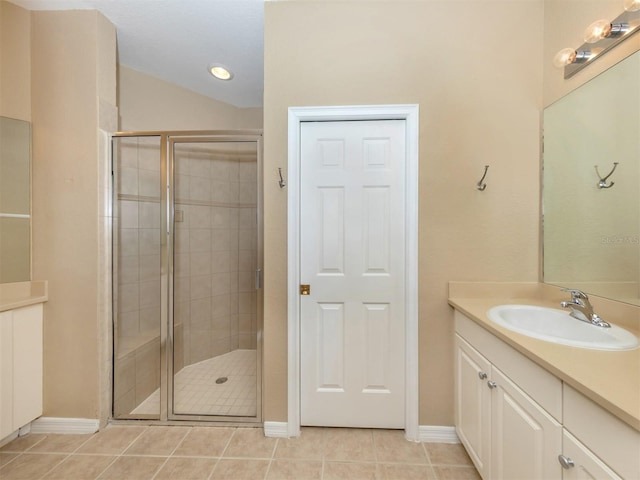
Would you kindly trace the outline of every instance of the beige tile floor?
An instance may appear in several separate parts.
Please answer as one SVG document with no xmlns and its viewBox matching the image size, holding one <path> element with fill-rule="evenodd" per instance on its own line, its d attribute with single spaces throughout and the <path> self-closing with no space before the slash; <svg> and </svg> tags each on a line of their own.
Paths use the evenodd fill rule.
<svg viewBox="0 0 640 480">
<path fill-rule="evenodd" d="M 0 449 L 0 480 L 58 479 L 63 480 L 140 480 L 147 479 L 160 480 L 223 479 L 234 480 L 279 479 L 312 480 L 364 479 L 387 480 L 416 479 L 439 480 L 480 478 L 461 445 L 429 443 L 422 444 L 405 441 L 402 431 L 325 428 L 303 428 L 301 437 L 292 439 L 265 438 L 261 428 L 154 426 L 131 426 L 113 425 L 93 435 L 41 435 L 33 434 L 18 438 Z"/>
</svg>

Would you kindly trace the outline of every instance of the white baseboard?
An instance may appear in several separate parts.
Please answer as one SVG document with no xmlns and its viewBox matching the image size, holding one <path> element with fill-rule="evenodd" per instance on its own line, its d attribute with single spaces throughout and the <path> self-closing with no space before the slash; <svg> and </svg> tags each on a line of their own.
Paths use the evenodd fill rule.
<svg viewBox="0 0 640 480">
<path fill-rule="evenodd" d="M 99 430 L 99 419 L 93 419 L 71 418 L 53 417 L 41 417 L 31 422 L 31 433 L 36 434 L 81 434 L 94 433 Z"/>
<path fill-rule="evenodd" d="M 451 426 L 419 426 L 418 438 L 420 442 L 431 443 L 461 443 L 455 431 L 455 427 Z"/>
<path fill-rule="evenodd" d="M 288 438 L 288 426 L 287 422 L 264 422 L 264 433 L 266 437 L 281 438 Z"/>
</svg>

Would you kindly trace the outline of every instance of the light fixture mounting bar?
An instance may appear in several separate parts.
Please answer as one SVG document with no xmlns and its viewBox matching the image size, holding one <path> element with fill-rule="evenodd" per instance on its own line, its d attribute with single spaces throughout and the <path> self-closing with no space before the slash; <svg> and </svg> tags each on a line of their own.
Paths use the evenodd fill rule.
<svg viewBox="0 0 640 480">
<path fill-rule="evenodd" d="M 624 26 L 629 30 L 624 33 L 616 35 L 614 34 L 602 39 L 595 43 L 584 43 L 575 50 L 579 52 L 586 51 L 591 51 L 591 56 L 587 61 L 568 64 L 564 68 L 564 78 L 568 79 L 600 57 L 605 53 L 640 30 L 640 10 L 638 11 L 626 11 L 611 21 L 614 28 Z"/>
</svg>

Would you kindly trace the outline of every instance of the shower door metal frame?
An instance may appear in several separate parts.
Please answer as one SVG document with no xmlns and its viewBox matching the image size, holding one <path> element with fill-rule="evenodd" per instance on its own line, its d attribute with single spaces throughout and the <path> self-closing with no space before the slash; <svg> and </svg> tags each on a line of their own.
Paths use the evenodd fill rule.
<svg viewBox="0 0 640 480">
<path fill-rule="evenodd" d="M 230 424 L 262 423 L 262 406 L 263 402 L 262 375 L 263 287 L 256 284 L 257 299 L 256 326 L 256 416 L 201 415 L 177 414 L 173 413 L 174 345 L 174 252 L 175 174 L 175 161 L 173 153 L 175 143 L 256 143 L 257 169 L 257 200 L 256 204 L 257 218 L 257 228 L 256 279 L 261 276 L 263 261 L 263 189 L 261 180 L 263 172 L 262 154 L 263 150 L 263 134 L 261 130 L 206 130 L 204 131 L 143 131 L 117 132 L 112 134 L 111 138 L 132 137 L 160 137 L 160 180 L 161 250 L 160 259 L 161 265 L 160 286 L 161 290 L 160 309 L 160 404 L 159 421 L 167 424 L 179 421 L 193 422 L 212 421 Z M 118 418 L 124 420 L 130 419 L 157 421 L 156 416 L 140 415 Z"/>
<path fill-rule="evenodd" d="M 256 360 L 256 417 L 211 415 L 178 414 L 173 411 L 174 390 L 173 392 L 174 366 L 173 356 L 174 348 L 173 288 L 174 282 L 174 243 L 175 225 L 174 221 L 175 205 L 175 167 L 174 148 L 175 144 L 186 143 L 256 143 L 257 167 L 257 179 L 262 178 L 262 131 L 226 131 L 224 132 L 180 132 L 176 135 L 169 135 L 167 144 L 168 162 L 167 169 L 169 182 L 167 186 L 168 200 L 167 198 L 168 214 L 167 224 L 169 228 L 167 232 L 168 256 L 168 273 L 169 295 L 167 330 L 166 351 L 171 355 L 167 357 L 166 380 L 167 402 L 171 400 L 166 411 L 168 415 L 168 420 L 183 420 L 198 421 L 215 419 L 222 422 L 243 423 L 262 422 L 262 345 L 258 339 L 262 337 L 260 333 L 262 329 L 262 288 L 256 288 L 258 295 L 256 321 L 257 319 Z M 258 271 L 262 269 L 262 187 L 261 182 L 257 180 L 257 201 L 256 205 L 257 217 L 257 251 L 256 262 Z"/>
</svg>

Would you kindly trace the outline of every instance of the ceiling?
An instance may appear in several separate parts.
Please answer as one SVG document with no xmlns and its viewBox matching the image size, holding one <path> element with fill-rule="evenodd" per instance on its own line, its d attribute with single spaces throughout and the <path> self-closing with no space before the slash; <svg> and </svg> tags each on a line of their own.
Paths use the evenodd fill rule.
<svg viewBox="0 0 640 480">
<path fill-rule="evenodd" d="M 263 106 L 263 18 L 264 0 L 8 0 L 28 10 L 54 10 L 95 9 L 105 15 L 117 29 L 118 54 L 120 64 L 162 79 L 214 99 L 243 108 Z M 233 79 L 226 82 L 215 78 L 208 73 L 208 65 L 213 63 L 222 64 L 234 73 Z"/>
</svg>

